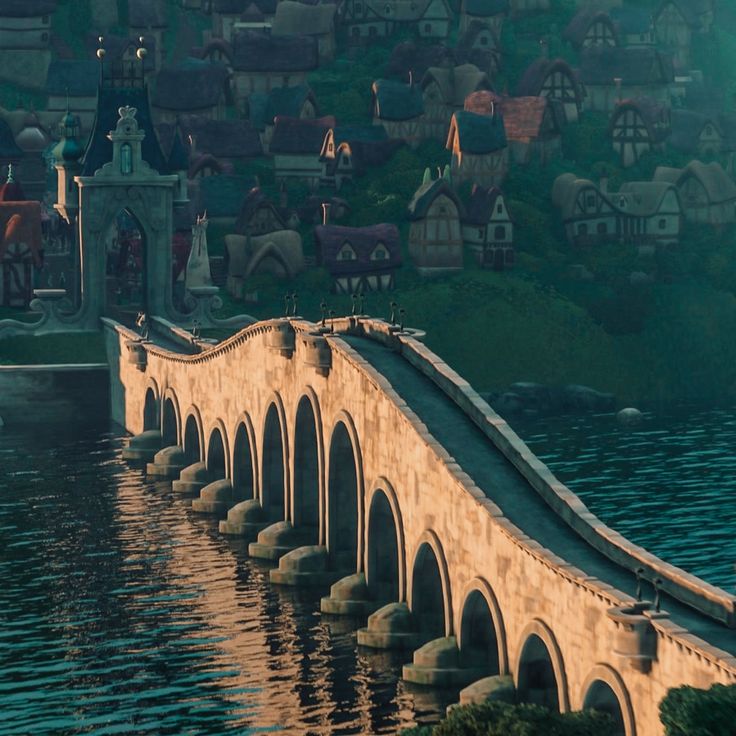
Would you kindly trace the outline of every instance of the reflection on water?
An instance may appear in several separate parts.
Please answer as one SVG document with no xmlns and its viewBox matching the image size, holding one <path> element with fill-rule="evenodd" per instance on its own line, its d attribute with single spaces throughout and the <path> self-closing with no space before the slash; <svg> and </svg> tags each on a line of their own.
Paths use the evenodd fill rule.
<svg viewBox="0 0 736 736">
<path fill-rule="evenodd" d="M 121 438 L 97 428 L 40 435 L 0 433 L 0 695 L 3 734 L 54 733 L 118 733 L 205 734 L 266 732 L 304 734 L 393 733 L 418 721 L 435 720 L 456 694 L 446 692 L 437 697 L 411 689 L 399 681 L 401 656 L 355 650 L 355 621 L 329 620 L 318 613 L 320 591 L 294 591 L 269 585 L 267 568 L 248 559 L 242 544 L 220 537 L 213 522 L 193 515 L 183 499 L 171 495 L 168 484 L 147 483 L 141 471 L 128 468 L 119 458 Z"/>
<path fill-rule="evenodd" d="M 515 430 L 560 479 L 579 495 L 594 514 L 628 538 L 668 561 L 731 592 L 736 582 L 736 433 L 736 410 L 693 410 L 681 409 L 666 415 L 646 415 L 643 423 L 633 430 L 620 427 L 612 415 L 525 419 L 512 422 Z"/>
</svg>

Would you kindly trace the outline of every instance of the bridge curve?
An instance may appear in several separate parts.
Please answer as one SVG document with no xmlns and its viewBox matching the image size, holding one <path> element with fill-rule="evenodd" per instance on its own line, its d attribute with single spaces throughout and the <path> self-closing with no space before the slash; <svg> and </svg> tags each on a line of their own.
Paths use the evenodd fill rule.
<svg viewBox="0 0 736 736">
<path fill-rule="evenodd" d="M 462 668 L 512 676 L 520 697 L 563 710 L 591 707 L 616 710 L 621 734 L 661 734 L 656 706 L 669 688 L 685 683 L 706 687 L 715 682 L 736 683 L 736 598 L 660 560 L 603 525 L 532 453 L 466 382 L 416 339 L 377 319 L 347 318 L 335 320 L 329 333 L 303 320 L 275 320 L 253 324 L 222 344 L 187 355 L 156 344 L 136 345 L 134 334 L 108 321 L 106 335 L 111 362 L 113 418 L 135 435 L 151 429 L 152 401 L 156 401 L 164 444 L 186 443 L 186 417 L 196 417 L 200 461 L 213 430 L 219 431 L 228 454 L 223 471 L 234 487 L 246 445 L 252 477 L 247 493 L 229 496 L 227 505 L 250 499 L 278 529 L 258 540 L 285 551 L 288 534 L 324 551 L 327 569 L 347 575 L 364 574 L 368 598 L 408 605 L 418 642 L 443 641 L 440 653 L 417 650 L 414 670 Z M 635 569 L 643 567 L 646 580 L 661 579 L 662 613 L 635 604 Z M 455 641 L 460 658 L 448 667 L 442 658 Z"/>
</svg>

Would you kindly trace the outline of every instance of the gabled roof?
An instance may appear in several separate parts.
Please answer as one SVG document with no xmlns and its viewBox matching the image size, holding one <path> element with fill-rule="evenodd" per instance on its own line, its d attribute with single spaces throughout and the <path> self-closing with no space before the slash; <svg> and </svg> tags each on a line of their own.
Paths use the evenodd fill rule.
<svg viewBox="0 0 736 736">
<path fill-rule="evenodd" d="M 164 109 L 183 112 L 208 109 L 217 105 L 223 95 L 227 96 L 229 72 L 223 64 L 206 62 L 201 60 L 189 58 L 176 67 L 164 67 L 155 77 L 155 91 L 152 102 L 154 106 Z"/>
<path fill-rule="evenodd" d="M 663 167 L 658 167 L 654 174 L 654 180 L 669 183 L 679 188 L 688 178 L 693 177 L 703 185 L 711 204 L 718 204 L 736 201 L 736 185 L 720 164 L 716 162 L 704 163 L 698 160 L 694 160 L 682 169 Z"/>
<path fill-rule="evenodd" d="M 583 50 L 581 57 L 580 77 L 585 85 L 614 85 L 614 78 L 621 78 L 623 86 L 664 85 L 674 82 L 674 71 L 672 58 L 652 47 L 620 47 L 594 46 Z"/>
<path fill-rule="evenodd" d="M 0 17 L 35 17 L 39 16 L 50 15 L 55 12 L 57 4 L 57 0 L 0 0 Z"/>
<path fill-rule="evenodd" d="M 393 80 L 382 79 L 373 82 L 372 88 L 374 117 L 382 120 L 395 121 L 411 120 L 423 115 L 424 107 L 421 86 L 412 84 L 406 84 Z"/>
<path fill-rule="evenodd" d="M 508 13 L 509 9 L 509 0 L 465 0 L 461 11 L 470 16 L 474 16 L 487 18 L 494 17 L 498 15 Z"/>
<path fill-rule="evenodd" d="M 170 173 L 166 159 L 162 151 L 153 125 L 148 98 L 147 88 L 115 88 L 99 87 L 96 114 L 92 132 L 82 159 L 82 176 L 91 176 L 105 164 L 112 160 L 113 150 L 112 142 L 108 139 L 108 134 L 115 129 L 119 118 L 119 108 L 126 106 L 136 107 L 136 119 L 140 130 L 144 132 L 145 136 L 141 144 L 142 158 L 161 175 Z"/>
<path fill-rule="evenodd" d="M 607 12 L 595 7 L 583 7 L 575 15 L 562 33 L 562 38 L 576 47 L 581 47 L 591 27 L 597 23 L 602 23 L 610 28 L 615 38 L 617 34 L 615 25 Z"/>
<path fill-rule="evenodd" d="M 655 24 L 663 11 L 667 6 L 672 5 L 678 10 L 687 24 L 696 31 L 701 28 L 703 16 L 711 12 L 714 4 L 712 0 L 662 0 L 655 11 L 654 16 Z"/>
<path fill-rule="evenodd" d="M 323 3 L 310 5 L 292 0 L 282 0 L 278 4 L 272 24 L 271 31 L 274 36 L 297 35 L 301 34 L 310 36 L 328 34 L 334 30 L 335 15 L 337 6 L 333 3 Z"/>
<path fill-rule="evenodd" d="M 469 154 L 482 155 L 493 153 L 506 147 L 507 143 L 503 117 L 498 111 L 494 115 L 480 114 L 463 110 L 453 114 L 448 137 L 447 147 L 452 149 L 455 136 L 457 136 L 457 146 L 460 152 Z"/>
<path fill-rule="evenodd" d="M 318 67 L 318 48 L 316 38 L 309 36 L 277 36 L 255 30 L 239 31 L 235 36 L 230 53 L 230 58 L 233 68 L 239 71 L 293 72 L 298 71 L 309 71 Z"/>
<path fill-rule="evenodd" d="M 506 136 L 509 140 L 520 140 L 533 139 L 540 136 L 546 113 L 550 111 L 553 122 L 560 128 L 563 116 L 562 111 L 556 112 L 558 106 L 555 101 L 545 97 L 515 97 L 501 96 L 492 92 L 480 91 L 468 96 L 465 101 L 464 109 L 477 114 L 488 115 L 499 111 L 503 119 Z"/>
<path fill-rule="evenodd" d="M 461 218 L 464 214 L 464 210 L 463 205 L 449 181 L 442 177 L 422 183 L 414 194 L 411 201 L 408 206 L 408 218 L 411 220 L 418 220 L 424 218 L 435 199 L 441 195 L 447 196 L 455 205 Z"/>
<path fill-rule="evenodd" d="M 451 66 L 455 64 L 455 54 L 453 50 L 442 44 L 426 45 L 418 45 L 413 41 L 406 41 L 395 46 L 390 56 L 386 66 L 385 72 L 388 77 L 397 78 L 404 82 L 408 81 L 410 72 L 415 80 L 419 80 L 429 67 Z"/>
<path fill-rule="evenodd" d="M 640 116 L 646 127 L 651 141 L 655 143 L 660 143 L 669 137 L 671 131 L 670 124 L 670 108 L 649 97 L 641 97 L 632 99 L 626 99 L 618 101 L 610 119 L 609 130 L 611 135 L 620 116 L 625 114 L 629 110 L 633 110 Z"/>
<path fill-rule="evenodd" d="M 456 58 L 459 63 L 461 56 L 469 54 L 472 50 L 477 39 L 480 34 L 489 34 L 494 40 L 493 47 L 489 48 L 474 49 L 477 51 L 483 51 L 487 49 L 490 51 L 498 51 L 500 43 L 497 33 L 493 28 L 478 20 L 473 20 L 467 27 L 466 31 L 459 37 L 456 49 Z"/>
<path fill-rule="evenodd" d="M 553 60 L 540 58 L 529 64 L 517 86 L 516 92 L 517 96 L 537 96 L 541 93 L 545 80 L 552 74 L 558 72 L 568 77 L 574 85 L 578 101 L 582 100 L 584 95 L 582 87 L 579 82 L 577 73 L 564 59 L 558 58 Z"/>
<path fill-rule="evenodd" d="M 248 121 L 239 119 L 221 120 L 213 120 L 205 116 L 184 114 L 179 117 L 179 124 L 185 141 L 189 141 L 190 135 L 194 140 L 194 147 L 200 153 L 207 153 L 219 158 L 228 158 L 235 159 L 256 157 L 264 154 L 258 132 L 252 127 Z"/>
<path fill-rule="evenodd" d="M 471 64 L 465 64 L 455 67 L 430 67 L 421 80 L 421 87 L 423 91 L 430 83 L 435 82 L 439 88 L 443 100 L 446 104 L 458 107 L 462 106 L 466 97 L 477 90 L 483 89 L 490 90 L 492 86 L 491 81 L 487 74 Z"/>
<path fill-rule="evenodd" d="M 644 181 L 642 182 L 625 182 L 617 193 L 610 193 L 609 197 L 616 208 L 630 214 L 643 217 L 652 216 L 660 211 L 665 197 L 668 193 L 673 192 L 678 203 L 679 212 L 679 197 L 674 186 L 668 182 L 660 181 Z"/>
<path fill-rule="evenodd" d="M 470 225 L 483 226 L 487 224 L 495 210 L 496 203 L 499 198 L 503 199 L 503 193 L 498 187 L 494 186 L 487 189 L 475 183 L 472 190 L 471 195 L 465 207 L 464 222 Z"/>
<path fill-rule="evenodd" d="M 331 275 L 353 274 L 379 272 L 399 267 L 402 261 L 400 237 L 397 225 L 382 223 L 364 227 L 348 227 L 336 225 L 319 225 L 314 228 L 315 243 L 317 247 L 319 263 L 327 268 Z M 384 245 L 389 255 L 388 259 L 371 260 L 371 255 L 379 244 Z M 356 255 L 355 259 L 347 260 L 339 259 L 338 255 L 347 242 Z"/>
<path fill-rule="evenodd" d="M 168 26 L 167 9 L 164 0 L 128 0 L 128 20 L 130 28 L 141 28 L 145 29 L 152 28 L 164 28 Z"/>
<path fill-rule="evenodd" d="M 0 207 L 0 260 L 2 259 L 9 245 L 23 243 L 30 249 L 34 263 L 39 267 L 41 264 L 41 252 L 43 245 L 41 221 L 41 206 L 39 201 L 20 201 L 10 202 L 2 201 Z"/>
<path fill-rule="evenodd" d="M 328 116 L 313 120 L 283 117 L 278 116 L 275 120 L 274 132 L 270 145 L 270 152 L 281 154 L 313 154 L 319 157 L 324 139 L 328 130 L 335 125 L 334 117 Z"/>
<path fill-rule="evenodd" d="M 54 96 L 64 96 L 68 93 L 72 97 L 92 97 L 96 94 L 100 79 L 100 62 L 95 60 L 77 60 L 57 59 L 51 61 L 48 69 L 45 90 L 47 94 Z"/>
<path fill-rule="evenodd" d="M 242 203 L 235 227 L 236 234 L 247 234 L 250 221 L 255 213 L 262 207 L 266 207 L 271 210 L 279 226 L 279 229 L 286 229 L 286 224 L 277 207 L 265 193 L 258 187 L 253 187 L 247 194 Z"/>
</svg>

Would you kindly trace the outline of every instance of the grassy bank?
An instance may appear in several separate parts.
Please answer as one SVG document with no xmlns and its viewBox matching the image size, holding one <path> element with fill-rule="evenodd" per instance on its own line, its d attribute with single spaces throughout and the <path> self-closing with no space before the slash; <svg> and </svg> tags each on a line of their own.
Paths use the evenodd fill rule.
<svg viewBox="0 0 736 736">
<path fill-rule="evenodd" d="M 87 332 L 83 333 L 53 334 L 38 336 L 18 336 L 0 340 L 0 365 L 74 364 L 103 363 L 107 361 L 103 336 L 102 332 Z"/>
</svg>

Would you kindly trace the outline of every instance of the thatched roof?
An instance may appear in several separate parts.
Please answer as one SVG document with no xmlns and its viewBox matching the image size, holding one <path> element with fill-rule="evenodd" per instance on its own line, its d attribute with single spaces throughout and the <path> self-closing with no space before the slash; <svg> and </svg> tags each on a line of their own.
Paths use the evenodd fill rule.
<svg viewBox="0 0 736 736">
<path fill-rule="evenodd" d="M 621 100 L 617 103 L 610 120 L 609 127 L 609 133 L 611 135 L 620 118 L 632 110 L 639 115 L 646 127 L 651 141 L 655 143 L 660 143 L 669 137 L 671 131 L 670 124 L 670 108 L 649 97 L 640 97 L 638 98 Z"/>
<path fill-rule="evenodd" d="M 364 227 L 349 227 L 334 225 L 320 225 L 313 228 L 319 263 L 327 268 L 332 276 L 375 273 L 399 267 L 402 261 L 400 236 L 397 225 L 383 223 Z M 340 251 L 347 243 L 354 252 L 357 258 L 348 260 L 339 258 Z M 384 245 L 389 257 L 382 259 L 373 259 L 372 255 L 379 245 Z"/>
<path fill-rule="evenodd" d="M 453 148 L 456 140 L 457 149 L 461 152 L 476 155 L 484 155 L 493 153 L 508 146 L 503 117 L 499 111 L 492 115 L 475 113 L 463 110 L 454 113 L 450 125 L 447 147 Z"/>
<path fill-rule="evenodd" d="M 184 114 L 179 117 L 179 124 L 185 141 L 189 141 L 190 135 L 194 141 L 194 147 L 200 153 L 208 153 L 218 158 L 235 159 L 253 158 L 262 155 L 263 151 L 258 131 L 253 128 L 248 121 L 239 119 L 219 120 L 213 120 L 205 116 Z"/>
<path fill-rule="evenodd" d="M 243 202 L 236 222 L 235 229 L 238 234 L 246 234 L 250 225 L 250 221 L 256 212 L 264 207 L 269 209 L 280 226 L 279 229 L 286 229 L 286 223 L 282 217 L 279 210 L 269 197 L 258 187 L 253 187 L 247 194 Z"/>
<path fill-rule="evenodd" d="M 430 67 L 422 78 L 420 87 L 424 90 L 433 81 L 438 87 L 444 103 L 460 108 L 468 95 L 481 89 L 488 90 L 492 89 L 491 80 L 487 74 L 471 64 L 464 64 L 456 67 Z"/>
<path fill-rule="evenodd" d="M 460 215 L 464 215 L 464 210 L 463 205 L 449 181 L 443 177 L 442 177 L 422 183 L 413 196 L 411 201 L 408 206 L 408 218 L 411 220 L 418 220 L 424 218 L 435 199 L 442 195 L 447 196 L 455 205 Z"/>
<path fill-rule="evenodd" d="M 487 18 L 491 18 L 499 15 L 508 13 L 509 9 L 509 0 L 464 0 L 462 11 L 467 15 Z"/>
<path fill-rule="evenodd" d="M 679 188 L 691 177 L 696 179 L 703 187 L 711 204 L 731 203 L 736 199 L 736 185 L 732 179 L 718 162 L 711 162 L 706 164 L 698 160 L 694 160 L 682 169 L 663 167 L 658 167 L 654 174 L 654 180 L 669 183 Z"/>
<path fill-rule="evenodd" d="M 594 46 L 583 50 L 581 57 L 580 76 L 583 83 L 587 85 L 598 85 L 613 86 L 615 78 L 621 78 L 623 86 L 639 86 L 666 85 L 674 82 L 674 69 L 671 57 L 652 47 L 624 47 Z"/>
<path fill-rule="evenodd" d="M 270 153 L 287 154 L 313 154 L 319 157 L 324 139 L 328 130 L 336 125 L 334 117 L 328 116 L 312 120 L 284 117 L 279 116 L 275 120 L 274 131 L 270 146 Z"/>
<path fill-rule="evenodd" d="M 262 31 L 238 31 L 233 40 L 232 47 L 226 52 L 234 69 L 241 71 L 260 72 L 284 72 L 309 71 L 318 67 L 318 48 L 316 38 L 306 35 L 277 36 Z"/>
<path fill-rule="evenodd" d="M 591 27 L 597 23 L 601 23 L 608 27 L 615 38 L 617 37 L 617 29 L 609 14 L 605 11 L 595 7 L 583 7 L 576 14 L 564 30 L 561 37 L 579 49 L 582 45 Z"/>
<path fill-rule="evenodd" d="M 412 84 L 406 84 L 393 80 L 382 79 L 373 82 L 372 88 L 373 102 L 373 114 L 375 118 L 391 121 L 402 121 L 416 119 L 424 113 L 424 106 L 421 86 Z"/>
<path fill-rule="evenodd" d="M 556 73 L 560 74 L 569 78 L 574 87 L 577 100 L 582 101 L 584 94 L 583 89 L 579 82 L 577 72 L 562 58 L 553 59 L 539 58 L 528 66 L 517 86 L 516 96 L 539 96 L 548 77 Z"/>
<path fill-rule="evenodd" d="M 413 41 L 406 41 L 395 46 L 390 56 L 385 69 L 386 76 L 399 79 L 404 82 L 408 81 L 410 72 L 415 80 L 419 80 L 429 67 L 451 66 L 455 64 L 455 54 L 453 50 L 443 44 L 425 45 L 418 45 Z"/>
</svg>

